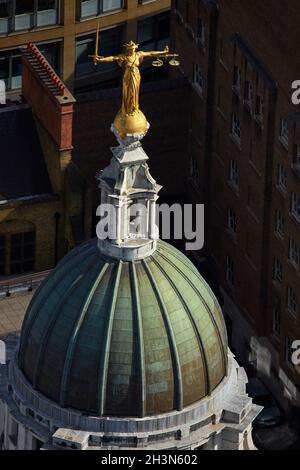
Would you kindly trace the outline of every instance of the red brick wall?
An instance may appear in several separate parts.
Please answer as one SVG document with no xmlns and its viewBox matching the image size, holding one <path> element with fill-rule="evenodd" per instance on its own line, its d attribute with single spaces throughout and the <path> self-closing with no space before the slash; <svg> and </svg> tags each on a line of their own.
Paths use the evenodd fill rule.
<svg viewBox="0 0 300 470">
<path fill-rule="evenodd" d="M 68 99 L 69 102 L 65 104 L 62 97 L 58 97 L 54 96 L 28 63 L 25 57 L 23 57 L 22 88 L 22 95 L 25 100 L 31 104 L 34 113 L 45 127 L 58 146 L 60 150 L 72 149 L 72 131 L 73 109 L 73 103 Z"/>
</svg>

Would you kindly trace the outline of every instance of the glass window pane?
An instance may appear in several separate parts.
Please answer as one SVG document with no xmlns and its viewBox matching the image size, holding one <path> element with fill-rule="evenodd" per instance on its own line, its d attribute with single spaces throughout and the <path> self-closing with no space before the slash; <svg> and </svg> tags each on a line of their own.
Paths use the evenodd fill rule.
<svg viewBox="0 0 300 470">
<path fill-rule="evenodd" d="M 34 11 L 34 0 L 16 0 L 16 15 L 24 14 L 29 13 L 33 13 Z"/>
<path fill-rule="evenodd" d="M 122 48 L 121 39 L 121 28 L 116 28 L 108 30 L 102 32 L 101 34 L 100 41 L 100 51 L 101 55 L 115 55 L 121 52 Z"/>
<path fill-rule="evenodd" d="M 45 10 L 47 11 L 38 12 L 37 15 L 37 26 L 42 26 L 53 25 L 57 23 L 57 14 L 56 10 Z"/>
<path fill-rule="evenodd" d="M 55 0 L 39 0 L 38 3 L 37 22 L 37 26 L 43 26 L 55 24 L 57 23 L 57 15 L 56 4 Z"/>
<path fill-rule="evenodd" d="M 138 42 L 141 43 L 147 42 L 153 40 L 153 21 L 152 17 L 147 19 L 139 22 L 138 27 Z"/>
<path fill-rule="evenodd" d="M 156 49 L 156 45 L 155 42 L 151 42 L 144 45 L 140 48 L 140 49 L 146 52 L 150 51 L 154 51 Z M 149 67 L 149 61 L 147 61 L 145 60 L 142 65 L 142 67 L 144 66 Z M 150 64 L 151 66 L 151 61 Z"/>
<path fill-rule="evenodd" d="M 162 39 L 157 42 L 157 49 L 159 50 L 163 50 L 168 44 L 169 46 L 169 38 L 164 38 L 166 39 Z"/>
<path fill-rule="evenodd" d="M 7 57 L 0 57 L 0 79 L 5 81 L 6 85 L 8 85 L 9 69 L 9 58 Z"/>
<path fill-rule="evenodd" d="M 8 18 L 12 13 L 12 0 L 8 0 L 6 1 L 0 1 L 0 19 L 4 18 Z"/>
<path fill-rule="evenodd" d="M 170 20 L 169 15 L 168 17 L 164 17 L 158 21 L 158 39 L 165 39 L 170 37 Z"/>
<path fill-rule="evenodd" d="M 103 0 L 103 12 L 112 11 L 112 10 L 121 9 L 122 7 L 122 0 Z"/>
<path fill-rule="evenodd" d="M 29 246 L 24 246 L 24 250 L 23 253 L 24 259 L 29 260 L 33 259 L 34 257 L 34 253 L 35 249 L 34 245 L 27 245 Z"/>
<path fill-rule="evenodd" d="M 92 73 L 116 69 L 117 65 L 113 63 L 102 63 L 96 67 L 94 65 L 90 57 L 87 56 L 94 54 L 95 44 L 95 35 L 91 35 L 82 37 L 77 40 L 76 51 L 76 75 L 80 76 Z M 121 28 L 115 28 L 100 32 L 100 37 L 99 46 L 101 55 L 106 56 L 115 55 L 121 52 L 122 48 L 121 34 L 122 30 Z"/>
<path fill-rule="evenodd" d="M 59 72 L 59 44 L 55 43 L 50 43 L 52 44 L 46 44 L 40 45 L 38 46 L 41 52 L 49 63 L 54 69 L 58 74 Z"/>
<path fill-rule="evenodd" d="M 76 47 L 76 73 L 78 76 L 87 74 L 93 72 L 95 67 L 90 57 L 87 56 L 94 54 L 95 43 L 94 45 L 95 38 L 90 37 L 90 38 L 83 40 L 78 41 Z"/>
<path fill-rule="evenodd" d="M 21 245 L 22 243 L 22 234 L 15 234 L 11 236 L 11 244 L 14 246 Z"/>
<path fill-rule="evenodd" d="M 19 30 L 28 29 L 32 28 L 34 25 L 34 0 L 16 0 L 16 7 L 15 26 L 15 30 Z"/>
<path fill-rule="evenodd" d="M 11 87 L 12 89 L 16 89 L 21 88 L 22 76 L 22 60 L 21 56 L 17 56 L 19 57 L 13 57 L 12 60 L 12 76 Z"/>
<path fill-rule="evenodd" d="M 98 12 L 98 0 L 82 0 L 81 3 L 81 17 L 96 16 Z"/>
<path fill-rule="evenodd" d="M 19 261 L 21 259 L 22 255 L 22 249 L 21 245 L 15 245 L 17 246 L 12 246 L 11 251 L 11 260 L 14 261 Z"/>
<path fill-rule="evenodd" d="M 56 4 L 55 0 L 38 0 L 38 11 L 41 11 L 55 9 L 56 5 L 54 4 Z"/>
<path fill-rule="evenodd" d="M 0 34 L 3 33 L 7 33 L 10 29 L 10 22 L 9 18 L 1 18 L 0 16 Z"/>
<path fill-rule="evenodd" d="M 25 15 L 20 15 L 15 17 L 15 29 L 16 31 L 20 30 L 31 29 L 29 28 L 33 27 L 33 19 L 34 15 L 32 14 L 23 14 Z"/>
</svg>

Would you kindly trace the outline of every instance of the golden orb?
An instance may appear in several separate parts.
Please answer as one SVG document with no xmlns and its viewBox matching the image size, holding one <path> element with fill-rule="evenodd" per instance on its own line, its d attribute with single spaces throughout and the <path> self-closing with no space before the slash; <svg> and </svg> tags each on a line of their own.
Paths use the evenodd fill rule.
<svg viewBox="0 0 300 470">
<path fill-rule="evenodd" d="M 127 135 L 138 134 L 142 134 L 147 132 L 148 128 L 148 124 L 147 120 L 145 116 L 141 110 L 137 110 L 130 114 L 124 114 L 121 109 L 116 116 L 113 124 L 122 139 L 125 139 Z"/>
</svg>

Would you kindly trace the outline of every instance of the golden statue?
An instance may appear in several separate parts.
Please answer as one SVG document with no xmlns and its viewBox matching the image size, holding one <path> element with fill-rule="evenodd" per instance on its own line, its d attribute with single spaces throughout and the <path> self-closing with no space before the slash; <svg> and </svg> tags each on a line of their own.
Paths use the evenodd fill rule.
<svg viewBox="0 0 300 470">
<path fill-rule="evenodd" d="M 139 95 L 140 91 L 141 77 L 139 68 L 142 63 L 144 58 L 153 57 L 158 59 L 152 63 L 155 66 L 160 66 L 164 63 L 158 58 L 171 58 L 170 65 L 179 65 L 179 62 L 175 59 L 178 55 L 169 53 L 169 48 L 167 47 L 162 51 L 154 51 L 150 52 L 138 51 L 138 45 L 132 41 L 125 45 L 126 50 L 125 53 L 115 56 L 102 57 L 98 55 L 99 29 L 98 26 L 96 41 L 96 48 L 95 53 L 92 57 L 95 65 L 99 62 L 116 62 L 123 70 L 123 83 L 122 106 L 115 119 L 114 126 L 122 138 L 125 138 L 127 134 L 135 134 L 147 132 L 148 124 L 145 116 L 139 108 Z"/>
</svg>

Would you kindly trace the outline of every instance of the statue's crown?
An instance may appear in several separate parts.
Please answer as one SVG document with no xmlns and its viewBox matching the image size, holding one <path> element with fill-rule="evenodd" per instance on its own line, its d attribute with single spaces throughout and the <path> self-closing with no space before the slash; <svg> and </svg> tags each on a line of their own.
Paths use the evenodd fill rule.
<svg viewBox="0 0 300 470">
<path fill-rule="evenodd" d="M 137 49 L 139 46 L 139 44 L 137 44 L 131 40 L 131 41 L 123 46 L 126 48 L 132 48 Z"/>
</svg>

